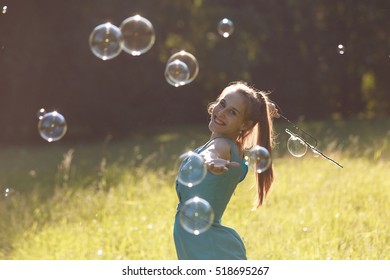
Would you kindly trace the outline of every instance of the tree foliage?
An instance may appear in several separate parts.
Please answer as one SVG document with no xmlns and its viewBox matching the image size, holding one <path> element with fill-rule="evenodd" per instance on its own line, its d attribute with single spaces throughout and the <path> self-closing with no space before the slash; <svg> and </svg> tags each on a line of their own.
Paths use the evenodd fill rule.
<svg viewBox="0 0 390 280">
<path fill-rule="evenodd" d="M 346 117 L 378 117 L 389 116 L 390 60 L 390 2 L 385 0 L 362 1 L 358 0 L 327 1 L 289 0 L 283 1 L 249 0 L 240 1 L 230 0 L 163 0 L 157 1 L 89 0 L 81 1 L 15 0 L 1 3 L 7 6 L 7 12 L 0 15 L 0 142 L 38 142 L 36 111 L 43 107 L 47 110 L 59 110 L 66 118 L 69 126 L 68 139 L 99 138 L 109 133 L 119 136 L 129 134 L 141 127 L 161 125 L 207 122 L 206 104 L 215 98 L 228 83 L 235 80 L 244 80 L 258 88 L 272 92 L 271 97 L 290 118 L 303 116 L 309 119 L 329 118 L 333 116 Z M 88 37 L 96 25 L 109 21 L 118 26 L 125 18 L 139 13 L 153 22 L 156 33 L 156 43 L 150 51 L 138 57 L 133 57 L 123 52 L 111 61 L 103 61 L 94 56 L 89 48 Z M 190 84 L 176 89 L 166 82 L 164 76 L 165 62 L 172 53 L 184 49 L 197 56 L 200 68 L 199 76 Z M 219 37 L 215 26 L 224 16 L 235 23 L 235 32 L 228 38 Z M 345 47 L 344 55 L 337 52 L 338 44 Z"/>
</svg>

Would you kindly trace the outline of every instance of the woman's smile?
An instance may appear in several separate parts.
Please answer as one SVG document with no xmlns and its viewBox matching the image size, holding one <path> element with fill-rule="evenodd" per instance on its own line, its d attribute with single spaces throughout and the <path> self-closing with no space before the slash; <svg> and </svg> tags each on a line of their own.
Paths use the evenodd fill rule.
<svg viewBox="0 0 390 280">
<path fill-rule="evenodd" d="M 213 119 L 214 123 L 215 123 L 220 126 L 224 126 L 226 125 L 225 122 L 220 119 L 215 115 L 214 115 Z"/>
</svg>

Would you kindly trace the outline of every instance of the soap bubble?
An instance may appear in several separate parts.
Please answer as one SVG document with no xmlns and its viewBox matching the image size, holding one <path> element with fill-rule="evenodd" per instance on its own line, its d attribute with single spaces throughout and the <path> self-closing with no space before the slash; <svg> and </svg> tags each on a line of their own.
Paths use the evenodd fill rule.
<svg viewBox="0 0 390 280">
<path fill-rule="evenodd" d="M 8 10 L 8 7 L 7 6 L 3 6 L 2 9 L 2 14 L 6 14 Z"/>
<path fill-rule="evenodd" d="M 43 117 L 46 113 L 45 109 L 43 108 L 41 108 L 37 113 L 37 115 L 38 119 L 42 119 Z"/>
<path fill-rule="evenodd" d="M 139 15 L 135 15 L 126 19 L 121 23 L 120 28 L 123 38 L 122 45 L 122 49 L 126 52 L 134 56 L 138 56 L 146 52 L 151 49 L 154 44 L 155 40 L 155 32 L 152 23 L 147 19 Z"/>
<path fill-rule="evenodd" d="M 116 26 L 108 22 L 104 24 L 98 25 L 91 33 L 89 38 L 89 42 L 90 48 L 94 55 L 103 60 L 108 60 L 114 58 L 119 55 L 121 51 L 121 47 L 122 37 L 120 29 Z"/>
<path fill-rule="evenodd" d="M 67 125 L 65 119 L 61 114 L 56 111 L 52 111 L 52 112 L 45 113 L 43 116 L 39 117 L 38 130 L 42 138 L 50 142 L 56 141 L 61 139 L 65 134 L 67 130 Z"/>
<path fill-rule="evenodd" d="M 207 168 L 203 157 L 195 152 L 190 151 L 181 155 L 178 160 L 175 166 L 179 166 L 178 170 L 177 180 L 182 184 L 186 186 L 191 187 L 200 183 L 205 177 L 207 173 Z"/>
<path fill-rule="evenodd" d="M 291 135 L 287 142 L 287 147 L 290 154 L 296 157 L 301 157 L 305 155 L 307 151 L 307 145 L 303 140 L 299 138 Z"/>
<path fill-rule="evenodd" d="M 248 150 L 244 151 L 244 156 L 245 164 L 249 167 L 254 170 L 258 173 L 261 173 L 267 170 L 271 164 L 272 161 L 271 156 L 269 152 L 266 148 L 257 145 Z"/>
<path fill-rule="evenodd" d="M 233 32 L 234 30 L 234 25 L 232 21 L 226 18 L 223 18 L 218 24 L 217 29 L 219 34 L 225 38 L 229 37 Z"/>
<path fill-rule="evenodd" d="M 185 202 L 179 212 L 179 220 L 182 227 L 188 232 L 195 235 L 198 235 L 208 230 L 211 226 L 213 222 L 214 218 L 214 212 L 209 202 L 204 199 L 197 197 L 193 197 Z"/>
<path fill-rule="evenodd" d="M 183 50 L 182 51 L 174 53 L 167 61 L 165 73 L 165 77 L 168 83 L 176 87 L 188 84 L 192 82 L 197 76 L 199 71 L 199 66 L 197 60 L 194 55 Z M 182 69 L 185 69 L 184 72 L 179 73 L 180 78 L 179 82 L 171 77 L 167 72 L 171 64 L 175 62 L 181 65 Z M 187 69 L 189 70 L 189 74 L 187 79 Z"/>
<path fill-rule="evenodd" d="M 183 85 L 185 85 L 186 81 L 190 78 L 190 71 L 188 67 L 185 63 L 178 59 L 176 59 L 166 65 L 165 73 L 165 77 L 169 82 L 177 87 Z"/>
<path fill-rule="evenodd" d="M 12 196 L 14 192 L 14 191 L 13 189 L 9 187 L 5 187 L 4 192 L 3 190 L 3 194 L 4 198 L 8 198 Z"/>
<path fill-rule="evenodd" d="M 337 52 L 342 55 L 343 54 L 345 53 L 345 49 L 344 45 L 340 44 L 339 44 L 337 48 Z"/>
</svg>

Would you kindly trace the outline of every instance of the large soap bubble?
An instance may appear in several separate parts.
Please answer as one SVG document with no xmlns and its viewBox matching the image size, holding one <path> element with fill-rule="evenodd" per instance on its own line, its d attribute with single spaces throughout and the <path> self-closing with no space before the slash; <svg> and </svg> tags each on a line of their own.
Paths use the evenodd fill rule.
<svg viewBox="0 0 390 280">
<path fill-rule="evenodd" d="M 101 24 L 94 28 L 90 35 L 89 40 L 89 45 L 91 50 L 94 55 L 103 60 L 108 60 L 114 58 L 119 55 L 122 49 L 121 48 L 122 37 L 120 29 L 116 26 L 110 23 L 104 23 L 106 24 Z"/>
<path fill-rule="evenodd" d="M 151 49 L 154 44 L 155 40 L 155 32 L 152 23 L 147 19 L 139 15 L 135 15 L 126 19 L 121 23 L 120 28 L 123 38 L 122 45 L 122 49 L 126 52 L 134 56 L 138 56 L 146 52 Z"/>
<path fill-rule="evenodd" d="M 167 80 L 170 83 L 176 86 L 177 87 L 183 85 L 185 85 L 188 80 L 190 77 L 190 71 L 188 67 L 185 63 L 178 59 L 175 60 L 167 64 L 165 72 L 165 76 Z"/>
<path fill-rule="evenodd" d="M 190 187 L 194 186 L 198 184 L 204 179 L 207 174 L 207 168 L 203 157 L 195 152 L 190 151 L 185 153 L 180 156 L 176 163 L 176 170 L 178 170 L 177 180 L 182 184 L 186 186 Z"/>
<path fill-rule="evenodd" d="M 265 148 L 261 146 L 256 145 L 249 150 L 244 151 L 244 156 L 245 164 L 249 167 L 254 170 L 258 173 L 261 173 L 268 169 L 271 164 L 272 160 L 269 151 Z"/>
<path fill-rule="evenodd" d="M 307 145 L 303 140 L 298 137 L 292 136 L 291 135 L 287 142 L 287 147 L 290 154 L 296 157 L 301 157 L 305 155 L 307 151 Z"/>
<path fill-rule="evenodd" d="M 204 199 L 197 197 L 193 197 L 185 202 L 180 210 L 179 215 L 179 220 L 182 227 L 188 232 L 195 235 L 198 235 L 208 230 L 211 226 L 214 220 L 214 212 L 209 202 Z"/>
</svg>

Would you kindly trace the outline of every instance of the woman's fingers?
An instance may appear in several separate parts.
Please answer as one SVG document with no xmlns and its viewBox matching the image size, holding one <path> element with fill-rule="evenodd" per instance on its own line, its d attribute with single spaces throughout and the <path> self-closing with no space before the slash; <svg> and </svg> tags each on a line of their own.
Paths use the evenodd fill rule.
<svg viewBox="0 0 390 280">
<path fill-rule="evenodd" d="M 230 167 L 237 167 L 241 165 L 237 162 L 232 162 L 228 161 L 225 166 Z"/>
<path fill-rule="evenodd" d="M 231 162 L 227 160 L 219 159 L 215 160 L 211 161 L 213 162 L 206 163 L 208 170 L 215 174 L 221 174 L 227 171 L 229 167 L 236 167 L 240 165 L 239 163 L 235 162 Z"/>
</svg>

